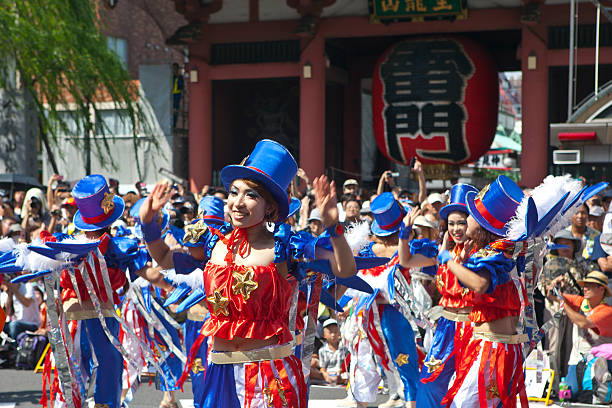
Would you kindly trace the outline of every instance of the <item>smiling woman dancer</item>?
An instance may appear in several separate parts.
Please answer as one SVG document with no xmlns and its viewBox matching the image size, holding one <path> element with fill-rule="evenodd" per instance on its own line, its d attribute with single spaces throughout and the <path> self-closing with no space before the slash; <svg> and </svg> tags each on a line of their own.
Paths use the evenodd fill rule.
<svg viewBox="0 0 612 408">
<path fill-rule="evenodd" d="M 517 260 L 513 257 L 515 243 L 504 239 L 509 221 L 515 214 L 523 195 L 519 187 L 507 177 L 499 176 L 495 181 L 477 194 L 470 190 L 465 198 L 468 212 L 466 236 L 470 239 L 466 243 L 460 260 L 455 260 L 448 251 L 441 251 L 438 258 L 457 278 L 463 286 L 471 290 L 470 301 L 472 307 L 469 317 L 473 325 L 473 334 L 456 365 L 456 379 L 441 403 L 454 407 L 483 407 L 488 406 L 509 408 L 516 406 L 516 396 L 520 393 L 522 405 L 527 402 L 522 365 L 523 361 L 522 344 L 527 340 L 526 335 L 517 334 L 516 330 L 521 306 L 520 295 L 510 275 L 517 266 Z M 470 256 L 472 246 L 479 250 Z"/>
<path fill-rule="evenodd" d="M 204 324 L 202 332 L 213 339 L 204 381 L 204 408 L 282 406 L 307 407 L 307 392 L 300 361 L 292 355 L 293 338 L 289 328 L 289 311 L 292 301 L 292 287 L 282 267 L 277 267 L 283 261 L 275 247 L 275 238 L 266 227 L 266 222 L 282 223 L 288 215 L 289 200 L 286 191 L 297 170 L 295 160 L 283 146 L 270 140 L 261 140 L 243 165 L 226 166 L 221 173 L 221 178 L 229 194 L 227 205 L 234 230 L 216 243 L 203 272 L 206 301 L 211 316 Z M 329 259 L 335 274 L 340 277 L 353 276 L 356 271 L 355 260 L 339 225 L 334 182 L 330 184 L 324 175 L 313 181 L 317 206 L 332 238 L 333 252 L 326 252 L 320 256 Z M 154 216 L 167 200 L 168 188 L 158 184 L 152 191 L 150 205 L 143 205 L 140 215 L 144 223 L 151 224 Z"/>
<path fill-rule="evenodd" d="M 468 317 L 471 307 L 469 300 L 469 290 L 461 285 L 454 274 L 449 270 L 448 264 L 439 266 L 436 277 L 436 285 L 442 297 L 439 303 L 443 308 L 442 316 L 438 320 L 432 344 L 424 362 L 420 377 L 421 382 L 417 396 L 416 407 L 440 407 L 442 399 L 448 390 L 449 383 L 455 372 L 455 363 L 461 361 L 463 348 L 470 339 L 472 331 L 470 321 Z M 444 236 L 441 249 L 450 251 L 454 261 L 459 262 L 467 239 L 467 222 L 468 212 L 465 199 L 466 195 L 469 191 L 478 192 L 476 188 L 467 184 L 456 184 L 451 188 L 450 203 L 442 208 L 439 213 L 441 218 L 446 220 L 448 229 Z"/>
</svg>

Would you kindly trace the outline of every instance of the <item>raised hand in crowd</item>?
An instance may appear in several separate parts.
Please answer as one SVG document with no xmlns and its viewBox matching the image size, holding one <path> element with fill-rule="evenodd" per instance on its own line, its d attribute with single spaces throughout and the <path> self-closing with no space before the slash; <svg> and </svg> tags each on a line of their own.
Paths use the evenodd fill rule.
<svg viewBox="0 0 612 408">
<path fill-rule="evenodd" d="M 62 180 L 63 180 L 63 176 L 54 173 L 50 177 L 48 181 L 47 188 L 46 196 L 47 202 L 47 207 L 50 208 L 55 204 L 56 197 L 55 194 L 55 188 L 53 188 L 53 184 Z"/>
<path fill-rule="evenodd" d="M 416 159 L 414 164 L 413 171 L 416 173 L 419 186 L 419 191 L 418 202 L 421 203 L 427 199 L 427 193 L 426 182 L 422 163 L 417 159 Z"/>
<path fill-rule="evenodd" d="M 315 178 L 313 182 L 313 189 L 315 197 L 315 203 L 320 212 L 324 226 L 327 227 L 333 226 L 339 222 L 339 214 L 337 204 L 337 195 L 334 181 L 329 182 L 328 178 L 324 174 L 322 176 Z"/>
<path fill-rule="evenodd" d="M 139 213 L 140 218 L 143 223 L 149 223 L 153 218 L 169 201 L 172 194 L 172 190 L 170 184 L 166 182 L 158 182 L 154 187 L 150 194 L 141 207 Z"/>
<path fill-rule="evenodd" d="M 356 266 L 353 254 L 344 236 L 343 229 L 339 222 L 339 213 L 337 203 L 336 189 L 334 181 L 330 183 L 327 176 L 323 175 L 313 180 L 313 189 L 316 206 L 320 213 L 324 226 L 329 229 L 331 237 L 333 252 L 323 251 L 326 254 L 320 254 L 322 259 L 328 259 L 332 268 L 333 273 L 339 277 L 348 277 L 356 274 Z M 319 259 L 319 252 L 317 255 Z"/>
<path fill-rule="evenodd" d="M 408 227 L 412 226 L 419 215 L 421 215 L 422 211 L 420 208 L 414 208 L 404 216 L 403 221 L 405 226 Z"/>
<path fill-rule="evenodd" d="M 392 173 L 390 170 L 386 170 L 381 176 L 379 180 L 377 191 L 377 195 L 379 195 L 386 191 L 385 189 L 385 185 L 389 187 L 389 188 L 393 188 L 395 186 L 395 182 L 393 178 Z"/>
</svg>

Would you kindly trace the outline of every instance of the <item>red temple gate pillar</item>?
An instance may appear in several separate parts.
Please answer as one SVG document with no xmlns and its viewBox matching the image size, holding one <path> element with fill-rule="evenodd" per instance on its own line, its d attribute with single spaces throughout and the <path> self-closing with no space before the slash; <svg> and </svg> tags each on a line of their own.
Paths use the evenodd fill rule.
<svg viewBox="0 0 612 408">
<path fill-rule="evenodd" d="M 548 85 L 549 77 L 548 73 L 547 50 L 545 42 L 547 31 L 545 26 L 523 26 L 522 31 L 521 60 L 522 68 L 522 142 L 521 165 L 521 185 L 525 187 L 536 187 L 548 173 L 548 134 L 549 130 L 548 115 L 548 96 L 549 92 Z M 535 63 L 535 67 L 527 65 L 531 55 L 531 64 Z"/>
<path fill-rule="evenodd" d="M 189 82 L 189 165 L 190 187 L 192 191 L 197 192 L 205 185 L 210 185 L 212 180 L 212 82 L 209 77 L 209 72 L 210 68 L 208 64 L 202 61 L 193 59 L 190 63 L 190 72 L 197 68 L 198 82 Z"/>
<path fill-rule="evenodd" d="M 315 36 L 302 52 L 300 63 L 301 67 L 300 88 L 300 167 L 305 170 L 308 176 L 313 179 L 323 173 L 325 166 L 325 74 L 324 46 L 325 42 L 323 36 Z"/>
</svg>

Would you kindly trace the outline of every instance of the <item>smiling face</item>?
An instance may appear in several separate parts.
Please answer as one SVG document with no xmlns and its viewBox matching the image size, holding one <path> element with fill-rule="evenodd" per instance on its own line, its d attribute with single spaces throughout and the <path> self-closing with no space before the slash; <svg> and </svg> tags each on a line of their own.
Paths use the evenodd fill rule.
<svg viewBox="0 0 612 408">
<path fill-rule="evenodd" d="M 258 224 L 263 221 L 268 220 L 275 211 L 272 205 L 267 203 L 263 196 L 255 189 L 256 184 L 242 179 L 239 179 L 234 181 L 230 187 L 227 204 L 232 225 L 236 228 L 247 228 Z"/>
<path fill-rule="evenodd" d="M 450 236 L 453 240 L 457 244 L 465 242 L 468 238 L 466 233 L 468 228 L 467 218 L 468 218 L 467 214 L 460 211 L 453 211 L 448 216 L 447 223 L 448 231 Z"/>
</svg>

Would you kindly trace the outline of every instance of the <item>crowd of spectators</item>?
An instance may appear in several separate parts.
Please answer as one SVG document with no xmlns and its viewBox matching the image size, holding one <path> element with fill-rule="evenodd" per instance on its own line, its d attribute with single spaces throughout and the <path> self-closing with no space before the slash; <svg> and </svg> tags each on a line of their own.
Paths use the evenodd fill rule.
<svg viewBox="0 0 612 408">
<path fill-rule="evenodd" d="M 547 255 L 542 275 L 535 292 L 535 308 L 539 326 L 551 319 L 560 308 L 558 291 L 563 297 L 566 312 L 546 335 L 544 341 L 544 350 L 548 351 L 551 367 L 557 372 L 555 379 L 573 374 L 578 359 L 582 357 L 588 346 L 608 339 L 612 325 L 612 308 L 605 303 L 611 301 L 608 279 L 612 274 L 612 213 L 610 207 L 612 190 L 593 197 L 573 214 L 570 227 L 553 237 L 553 242 L 558 245 Z M 391 192 L 406 209 L 421 208 L 422 214 L 413 222 L 417 238 L 426 238 L 440 243 L 446 229 L 444 221 L 439 215 L 439 209 L 447 203 L 447 191 L 428 193 L 422 165 L 417 160 L 412 171 L 419 189 L 407 189 L 399 186 L 394 173 L 386 170 L 381 176 L 375 189 L 367 190 L 355 179 L 348 179 L 337 185 L 340 219 L 348 229 L 360 223 L 373 223 L 369 203 L 382 192 Z M 43 230 L 71 234 L 76 231 L 72 221 L 77 206 L 71 195 L 72 184 L 57 174 L 49 178 L 46 192 L 38 188 L 11 193 L 0 189 L 1 205 L 0 215 L 2 237 L 28 243 L 35 240 Z M 8 318 L 4 331 L 12 338 L 26 330 L 45 334 L 46 316 L 41 282 L 12 285 L 6 277 L 0 287 L 0 305 L 7 312 Z M 343 345 L 339 328 L 345 315 L 322 307 L 319 316 L 319 346 L 315 351 L 311 379 L 330 384 L 345 384 L 346 349 Z M 300 211 L 287 221 L 294 230 L 305 230 L 318 237 L 326 228 L 315 205 L 311 182 L 307 174 L 300 169 L 291 187 L 291 195 L 301 201 Z M 180 229 L 198 217 L 198 200 L 207 195 L 213 195 L 223 200 L 227 200 L 227 192 L 221 187 L 206 186 L 198 193 L 191 192 L 186 185 L 172 184 L 173 193 L 167 209 L 170 214 L 171 224 Z M 111 232 L 115 234 L 133 230 L 135 223 L 129 212 L 130 207 L 147 194 L 147 185 L 138 181 L 132 188 L 122 194 L 126 207 L 123 217 L 112 225 Z M 419 274 L 423 293 L 430 307 L 435 305 L 439 297 L 431 274 Z M 110 178 L 109 183 L 112 192 L 119 195 L 119 182 Z"/>
</svg>

